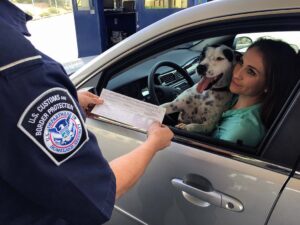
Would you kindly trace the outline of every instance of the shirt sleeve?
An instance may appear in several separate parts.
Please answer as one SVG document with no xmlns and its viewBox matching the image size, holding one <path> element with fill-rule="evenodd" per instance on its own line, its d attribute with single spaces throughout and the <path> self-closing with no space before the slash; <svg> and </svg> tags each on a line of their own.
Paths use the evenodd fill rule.
<svg viewBox="0 0 300 225">
<path fill-rule="evenodd" d="M 58 218 L 62 218 L 70 224 L 101 224 L 109 219 L 114 205 L 115 195 L 115 177 L 107 162 L 102 155 L 95 136 L 86 129 L 82 112 L 77 100 L 76 90 L 58 63 L 45 58 L 37 51 L 31 45 L 26 39 L 8 29 L 3 29 L 0 22 L 1 31 L 5 30 L 5 34 L 0 34 L 0 47 L 3 51 L 1 55 L 10 57 L 0 59 L 0 103 L 3 107 L 0 113 L 1 126 L 0 135 L 1 150 L 0 155 L 0 178 L 19 196 L 27 201 L 28 209 L 32 204 L 41 209 L 45 214 L 50 213 Z"/>
</svg>

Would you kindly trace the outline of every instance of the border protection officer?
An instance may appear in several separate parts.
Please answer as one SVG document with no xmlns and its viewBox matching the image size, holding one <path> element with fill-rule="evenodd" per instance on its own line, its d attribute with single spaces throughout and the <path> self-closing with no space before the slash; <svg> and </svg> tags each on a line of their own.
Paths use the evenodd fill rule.
<svg viewBox="0 0 300 225">
<path fill-rule="evenodd" d="M 1 127 L 0 136 L 1 149 L 0 154 L 0 224 L 46 224 L 57 225 L 76 224 L 93 225 L 105 223 L 110 217 L 115 200 L 130 188 L 143 173 L 148 164 L 157 151 L 169 145 L 173 134 L 168 128 L 159 126 L 155 124 L 149 129 L 147 140 L 141 145 L 128 154 L 108 163 L 103 157 L 99 149 L 95 136 L 86 129 L 84 123 L 84 114 L 78 102 L 76 90 L 69 79 L 61 65 L 35 49 L 23 35 L 30 35 L 26 27 L 26 21 L 31 18 L 7 0 L 0 0 L 0 101 L 1 105 L 0 116 Z"/>
</svg>

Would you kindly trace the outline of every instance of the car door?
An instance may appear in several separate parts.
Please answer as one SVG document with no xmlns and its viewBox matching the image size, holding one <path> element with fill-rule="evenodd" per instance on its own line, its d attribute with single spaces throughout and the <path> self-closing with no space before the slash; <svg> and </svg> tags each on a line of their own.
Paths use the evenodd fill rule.
<svg viewBox="0 0 300 225">
<path fill-rule="evenodd" d="M 131 224 L 176 225 L 207 224 L 212 225 L 265 224 L 271 215 L 273 208 L 292 172 L 295 161 L 295 153 L 291 148 L 289 139 L 290 131 L 283 135 L 280 129 L 284 126 L 289 114 L 287 105 L 277 122 L 267 135 L 262 144 L 251 152 L 236 145 L 214 140 L 200 136 L 194 137 L 182 135 L 180 132 L 176 133 L 171 145 L 156 155 L 140 180 L 132 189 L 116 202 L 111 220 L 107 224 L 118 224 L 127 225 Z M 87 120 L 88 128 L 97 136 L 101 150 L 106 158 L 110 160 L 129 152 L 146 139 L 146 134 L 134 128 L 110 120 L 97 118 Z M 132 67 L 132 57 L 136 62 L 145 60 L 143 54 L 148 56 L 154 54 L 151 48 L 143 48 L 137 53 L 121 59 L 114 64 L 103 69 L 97 88 L 105 87 L 108 81 L 108 77 L 115 75 L 106 71 L 115 71 L 118 66 L 128 63 L 128 67 Z M 222 32 L 214 27 L 204 28 L 207 37 L 229 34 L 228 32 Z M 155 44 L 157 49 L 166 41 L 171 48 L 170 39 L 175 43 L 182 33 L 177 33 Z M 247 27 L 242 26 L 232 32 L 246 32 Z M 199 35 L 193 38 L 206 37 L 201 30 Z M 285 154 L 279 153 L 284 143 Z M 257 21 L 251 24 L 259 27 Z M 299 127 L 299 123 L 294 121 L 294 125 Z M 191 34 L 185 30 L 185 35 Z M 134 89 L 134 86 L 128 88 Z M 273 27 L 269 26 L 269 30 Z M 195 32 L 194 28 L 191 32 Z"/>
<path fill-rule="evenodd" d="M 281 189 L 288 178 L 291 170 L 249 157 L 236 154 L 229 154 L 216 147 L 211 149 L 204 145 L 197 148 L 176 142 L 176 136 L 175 141 L 165 150 L 156 155 L 142 178 L 137 185 L 121 198 L 116 203 L 112 218 L 107 224 L 176 224 L 180 225 L 187 224 L 232 224 L 264 224 Z M 111 125 L 98 121 L 88 121 L 90 129 L 99 136 L 99 144 L 105 156 L 109 160 L 129 152 L 146 138 L 145 134 L 116 125 Z M 189 180 L 190 185 L 185 185 L 181 183 L 183 179 Z"/>
<path fill-rule="evenodd" d="M 165 150 L 157 154 L 144 175 L 137 185 L 116 203 L 112 219 L 108 224 L 225 224 L 264 224 L 272 210 L 273 205 L 278 197 L 283 186 L 288 179 L 292 168 L 286 168 L 263 160 L 256 157 L 245 154 L 231 152 L 233 149 L 216 146 L 190 140 L 177 135 L 171 145 Z M 99 144 L 106 158 L 110 160 L 129 152 L 147 138 L 142 132 L 107 121 L 92 120 L 88 119 L 88 128 L 99 137 Z"/>
</svg>

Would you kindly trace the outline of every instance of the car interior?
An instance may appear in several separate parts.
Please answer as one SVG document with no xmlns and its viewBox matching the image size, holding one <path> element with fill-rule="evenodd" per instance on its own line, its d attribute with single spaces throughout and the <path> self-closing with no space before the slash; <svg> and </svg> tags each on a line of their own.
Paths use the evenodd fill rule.
<svg viewBox="0 0 300 225">
<path fill-rule="evenodd" d="M 98 84 L 94 89 L 95 93 L 100 94 L 102 87 L 136 99 L 158 105 L 171 101 L 178 95 L 188 88 L 199 81 L 201 78 L 196 72 L 196 68 L 199 62 L 199 58 L 203 49 L 208 46 L 224 44 L 241 53 L 245 52 L 248 46 L 260 37 L 274 38 L 284 40 L 297 50 L 300 45 L 296 39 L 290 39 L 290 37 L 295 37 L 298 32 L 287 31 L 285 32 L 244 33 L 230 35 L 224 35 L 220 36 L 186 41 L 182 40 L 177 43 L 169 43 L 165 49 L 157 51 L 148 55 L 136 56 L 123 65 L 118 65 L 120 69 L 112 69 L 108 72 L 110 76 L 95 77 L 85 84 L 84 87 L 92 86 L 96 80 L 99 80 Z M 268 139 L 269 131 L 259 145 L 254 148 L 246 146 L 241 143 L 233 143 L 213 138 L 208 135 L 204 135 L 199 133 L 185 131 L 175 127 L 178 122 L 178 113 L 174 113 L 169 116 L 165 116 L 163 123 L 171 127 L 175 134 L 175 140 L 188 144 L 203 146 L 203 142 L 207 148 L 214 148 L 214 146 L 221 146 L 225 151 L 235 152 L 252 155 L 258 155 Z M 151 85 L 154 85 L 155 94 L 149 90 Z"/>
</svg>

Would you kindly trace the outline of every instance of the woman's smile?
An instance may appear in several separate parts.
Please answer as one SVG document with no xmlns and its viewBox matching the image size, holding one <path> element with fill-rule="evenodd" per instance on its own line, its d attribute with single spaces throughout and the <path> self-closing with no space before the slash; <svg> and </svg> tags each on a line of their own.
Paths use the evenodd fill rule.
<svg viewBox="0 0 300 225">
<path fill-rule="evenodd" d="M 232 85 L 233 85 L 237 88 L 239 88 L 243 86 L 239 84 L 236 80 L 236 79 L 233 78 L 231 81 L 230 87 Z"/>
</svg>

